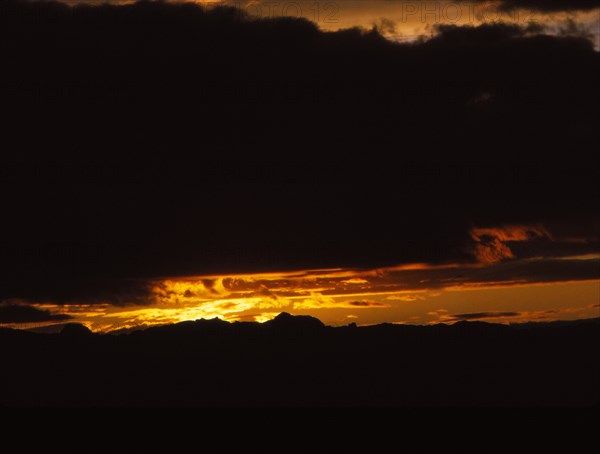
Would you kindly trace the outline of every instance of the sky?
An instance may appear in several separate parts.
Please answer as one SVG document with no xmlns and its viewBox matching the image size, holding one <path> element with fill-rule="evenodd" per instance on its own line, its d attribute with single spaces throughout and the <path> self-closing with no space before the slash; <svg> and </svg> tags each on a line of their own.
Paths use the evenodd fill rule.
<svg viewBox="0 0 600 454">
<path fill-rule="evenodd" d="M 556 34 L 587 33 L 593 35 L 596 48 L 600 47 L 600 7 L 591 0 L 584 0 L 576 2 L 558 1 L 541 2 L 533 0 L 523 2 L 495 0 L 452 1 L 448 0 L 429 1 L 413 0 L 273 0 L 226 0 L 222 1 L 202 0 L 194 2 L 209 6 L 226 5 L 239 7 L 253 17 L 261 18 L 286 17 L 302 17 L 314 22 L 323 30 L 333 31 L 355 27 L 370 28 L 377 27 L 383 35 L 392 40 L 402 42 L 409 42 L 424 37 L 429 37 L 436 33 L 435 27 L 441 25 L 470 25 L 475 26 L 484 23 L 500 22 L 518 25 L 538 24 L 546 27 L 548 32 Z M 104 3 L 104 1 L 88 0 L 65 0 L 65 3 L 75 4 L 82 3 Z M 132 3 L 125 0 L 110 3 Z"/>
<path fill-rule="evenodd" d="M 61 327 L 64 322 L 80 322 L 97 332 L 124 331 L 150 326 L 189 320 L 219 318 L 229 321 L 268 321 L 283 311 L 295 314 L 313 315 L 332 327 L 354 323 L 361 325 L 384 323 L 415 324 L 450 323 L 465 320 L 475 320 L 502 323 L 567 320 L 596 317 L 600 315 L 600 253 L 564 255 L 569 249 L 583 251 L 599 242 L 597 237 L 556 237 L 542 225 L 508 225 L 492 228 L 473 228 L 470 232 L 471 242 L 468 246 L 474 259 L 467 262 L 438 264 L 410 263 L 397 266 L 369 269 L 334 268 L 261 273 L 194 276 L 187 276 L 139 281 L 137 294 L 125 293 L 118 306 L 105 300 L 92 303 L 61 305 L 46 303 L 36 305 L 37 314 L 15 300 L 0 308 L 0 318 L 7 326 L 27 328 Z M 522 243 L 536 243 L 520 259 L 512 249 Z M 548 254 L 548 243 L 563 245 L 562 254 Z M 10 323 L 11 318 L 18 320 L 19 315 L 34 322 Z"/>
<path fill-rule="evenodd" d="M 1 3 L 3 49 L 12 70 L 0 76 L 3 103 L 12 114 L 4 119 L 3 146 L 11 150 L 0 165 L 0 325 L 16 328 L 59 329 L 65 323 L 80 322 L 101 333 L 215 316 L 230 321 L 267 321 L 283 311 L 314 316 L 331 325 L 393 323 L 431 324 L 473 320 L 513 323 L 599 317 L 600 292 L 600 226 L 596 161 L 600 55 L 584 24 L 598 12 L 595 3 L 527 0 L 542 23 L 484 22 L 434 25 L 398 20 L 395 2 L 343 2 L 338 23 L 325 24 L 281 17 L 256 19 L 230 9 L 151 2 L 114 6 L 69 8 L 56 4 L 8 0 Z M 503 12 L 514 2 L 503 0 Z"/>
<path fill-rule="evenodd" d="M 488 22 L 502 22 L 523 25 L 533 23 L 542 24 L 554 30 L 555 33 L 563 33 L 574 23 L 580 24 L 582 30 L 586 30 L 595 35 L 596 46 L 600 45 L 599 26 L 600 8 L 589 2 L 580 8 L 572 8 L 567 11 L 555 8 L 546 9 L 533 7 L 529 4 L 517 9 L 504 9 L 502 3 L 497 1 L 471 1 L 459 2 L 447 0 L 433 1 L 377 0 L 298 1 L 267 1 L 238 2 L 248 13 L 259 17 L 286 16 L 304 17 L 316 23 L 324 30 L 336 30 L 358 26 L 368 28 L 377 27 L 389 39 L 397 41 L 411 41 L 435 34 L 435 26 L 443 24 L 462 25 L 478 25 Z"/>
</svg>

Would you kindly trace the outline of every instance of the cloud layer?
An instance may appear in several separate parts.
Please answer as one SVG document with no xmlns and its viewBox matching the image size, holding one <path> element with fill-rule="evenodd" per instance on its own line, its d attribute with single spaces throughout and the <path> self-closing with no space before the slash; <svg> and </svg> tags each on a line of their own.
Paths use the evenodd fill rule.
<svg viewBox="0 0 600 454">
<path fill-rule="evenodd" d="M 584 36 L 551 36 L 537 27 L 500 24 L 437 27 L 429 39 L 410 44 L 393 44 L 374 30 L 350 29 L 328 33 L 301 19 L 253 20 L 232 8 L 204 9 L 196 5 L 147 2 L 127 5 L 71 8 L 53 3 L 6 0 L 0 4 L 4 59 L 11 70 L 0 74 L 0 89 L 5 110 L 3 145 L 15 151 L 1 165 L 0 300 L 20 299 L 37 304 L 105 307 L 127 313 L 128 307 L 146 305 L 147 314 L 170 299 L 219 299 L 218 310 L 227 310 L 231 293 L 248 292 L 246 304 L 282 305 L 294 297 L 316 307 L 331 306 L 329 287 L 348 296 L 343 303 L 358 310 L 371 299 L 359 285 L 399 290 L 398 275 L 405 290 L 595 278 L 593 262 L 558 258 L 598 253 L 596 167 L 586 153 L 597 146 L 599 54 Z M 285 275 L 279 287 L 260 281 L 244 291 L 244 282 L 209 277 L 317 269 L 368 270 L 333 278 L 309 275 L 318 285 L 307 285 L 300 295 Z M 504 236 L 504 226 L 543 226 L 550 231 L 560 223 L 560 235 L 536 234 L 524 240 Z M 165 283 L 202 275 L 206 279 L 179 293 Z M 393 266 L 428 265 L 394 275 Z M 188 317 L 211 313 L 189 307 Z M 386 269 L 374 278 L 367 273 Z"/>
<path fill-rule="evenodd" d="M 545 12 L 572 11 L 587 11 L 599 8 L 597 1 L 593 0 L 500 0 L 501 6 L 504 9 L 513 9 L 515 8 L 528 9 Z"/>
<path fill-rule="evenodd" d="M 67 320 L 72 318 L 72 316 L 65 314 L 52 314 L 49 310 L 41 309 L 31 306 L 11 304 L 0 305 L 0 323 L 7 324 L 13 324 L 35 323 L 61 321 Z"/>
</svg>

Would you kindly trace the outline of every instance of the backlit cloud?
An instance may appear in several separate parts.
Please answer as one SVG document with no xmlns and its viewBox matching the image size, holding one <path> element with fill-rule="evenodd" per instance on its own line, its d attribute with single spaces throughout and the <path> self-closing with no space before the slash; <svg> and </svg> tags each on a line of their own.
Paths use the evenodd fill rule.
<svg viewBox="0 0 600 454">
<path fill-rule="evenodd" d="M 491 264 L 499 262 L 503 260 L 515 258 L 514 254 L 507 243 L 512 242 L 532 241 L 533 240 L 543 238 L 551 240 L 552 237 L 546 228 L 540 225 L 514 225 L 489 228 L 472 228 L 470 232 L 471 237 L 475 243 L 473 247 L 473 253 L 478 262 L 485 264 Z"/>
<path fill-rule="evenodd" d="M 536 285 L 587 282 L 599 279 L 595 200 L 597 191 L 593 163 L 574 153 L 596 142 L 596 71 L 599 53 L 573 23 L 561 34 L 525 24 L 453 24 L 431 28 L 424 40 L 402 45 L 383 38 L 377 31 L 357 28 L 325 33 L 315 24 L 301 19 L 254 20 L 234 9 L 150 2 L 119 6 L 70 8 L 46 2 L 0 1 L 6 29 L 2 48 L 11 71 L 3 73 L 5 110 L 21 113 L 6 117 L 5 128 L 28 149 L 83 147 L 90 153 L 49 164 L 15 152 L 16 165 L 3 164 L 3 241 L 0 245 L 0 302 L 18 298 L 27 308 L 10 309 L 46 324 L 64 315 L 105 330 L 217 317 L 229 320 L 265 320 L 281 312 L 313 312 L 337 321 L 353 314 L 359 324 L 402 319 L 428 322 L 424 315 L 441 306 L 453 314 L 532 313 L 552 295 L 539 295 L 516 308 L 501 300 L 460 302 L 463 297 Z M 222 164 L 176 160 L 170 150 L 188 150 L 189 144 L 233 159 Z M 407 159 L 399 165 L 385 160 L 382 153 L 393 143 Z M 534 159 L 533 149 L 547 157 L 554 151 L 572 150 L 565 160 Z M 448 144 L 458 144 L 450 159 L 434 164 L 435 150 L 447 150 Z M 503 157 L 492 164 L 471 161 L 471 152 L 480 157 L 483 143 L 488 157 Z M 251 144 L 258 155 L 254 164 L 236 156 Z M 584 283 L 585 291 L 568 297 L 588 301 L 595 295 Z M 269 165 L 271 154 L 298 160 Z M 120 159 L 133 149 L 144 151 L 144 157 Z M 72 117 L 54 116 L 56 102 Z M 108 148 L 120 158 L 105 165 Z M 556 229 L 549 219 L 560 219 L 565 225 Z M 195 111 L 176 108 L 182 100 Z M 378 27 L 393 32 L 390 22 Z"/>
</svg>

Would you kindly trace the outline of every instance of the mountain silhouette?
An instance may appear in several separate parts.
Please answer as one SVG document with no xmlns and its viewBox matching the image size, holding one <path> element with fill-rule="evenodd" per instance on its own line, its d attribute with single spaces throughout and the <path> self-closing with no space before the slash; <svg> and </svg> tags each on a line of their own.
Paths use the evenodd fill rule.
<svg viewBox="0 0 600 454">
<path fill-rule="evenodd" d="M 84 325 L 77 323 L 69 323 L 64 325 L 60 332 L 61 336 L 69 337 L 75 339 L 89 336 L 93 334 L 89 328 Z"/>
<path fill-rule="evenodd" d="M 325 326 L 320 320 L 314 317 L 305 315 L 299 316 L 294 316 L 286 312 L 282 312 L 273 319 L 265 323 L 266 327 L 277 332 L 278 335 L 296 335 L 314 335 L 320 333 Z"/>
<path fill-rule="evenodd" d="M 91 334 L 83 325 L 67 324 L 60 334 L 43 334 L 11 329 L 0 329 L 0 339 L 5 373 L 0 376 L 0 404 L 7 406 L 191 406 L 322 406 L 485 406 L 560 405 L 586 406 L 598 403 L 598 380 L 600 376 L 595 350 L 599 335 L 600 319 L 507 325 L 471 321 L 425 326 L 384 324 L 369 326 L 326 326 L 316 318 L 282 313 L 269 322 L 226 322 L 218 319 L 189 321 L 121 334 Z"/>
</svg>

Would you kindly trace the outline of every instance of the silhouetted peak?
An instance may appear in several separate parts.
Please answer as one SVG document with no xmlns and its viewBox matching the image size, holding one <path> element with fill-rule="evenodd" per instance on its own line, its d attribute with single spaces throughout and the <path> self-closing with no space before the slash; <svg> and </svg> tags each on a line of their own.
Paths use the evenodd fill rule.
<svg viewBox="0 0 600 454">
<path fill-rule="evenodd" d="M 78 337 L 85 337 L 89 336 L 93 334 L 91 330 L 87 326 L 77 323 L 69 323 L 64 325 L 64 326 L 60 332 L 61 336 Z"/>
<path fill-rule="evenodd" d="M 230 323 L 216 317 L 212 319 L 203 319 L 189 320 L 176 323 L 150 327 L 139 331 L 134 331 L 133 334 L 140 335 L 160 336 L 165 334 L 170 335 L 184 335 L 182 336 L 195 335 L 216 334 L 227 332 L 231 325 Z"/>
<path fill-rule="evenodd" d="M 504 332 L 509 330 L 512 328 L 507 325 L 500 324 L 496 323 L 492 323 L 476 320 L 462 320 L 455 323 L 450 327 L 456 332 L 462 333 L 477 334 L 494 334 Z"/>
<path fill-rule="evenodd" d="M 293 316 L 289 313 L 285 312 L 281 312 L 280 314 L 276 316 L 273 320 L 287 320 L 292 318 L 295 316 Z"/>
<path fill-rule="evenodd" d="M 286 312 L 282 312 L 272 320 L 266 323 L 266 325 L 289 328 L 314 329 L 320 329 L 325 327 L 324 323 L 314 317 L 306 315 L 292 315 Z"/>
<path fill-rule="evenodd" d="M 465 328 L 481 326 L 487 326 L 490 324 L 485 322 L 474 320 L 476 321 L 461 320 L 451 325 L 457 328 Z"/>
<path fill-rule="evenodd" d="M 215 317 L 211 319 L 196 319 L 193 323 L 197 325 L 210 326 L 228 326 L 231 324 L 230 323 L 224 320 L 217 317 Z"/>
</svg>

